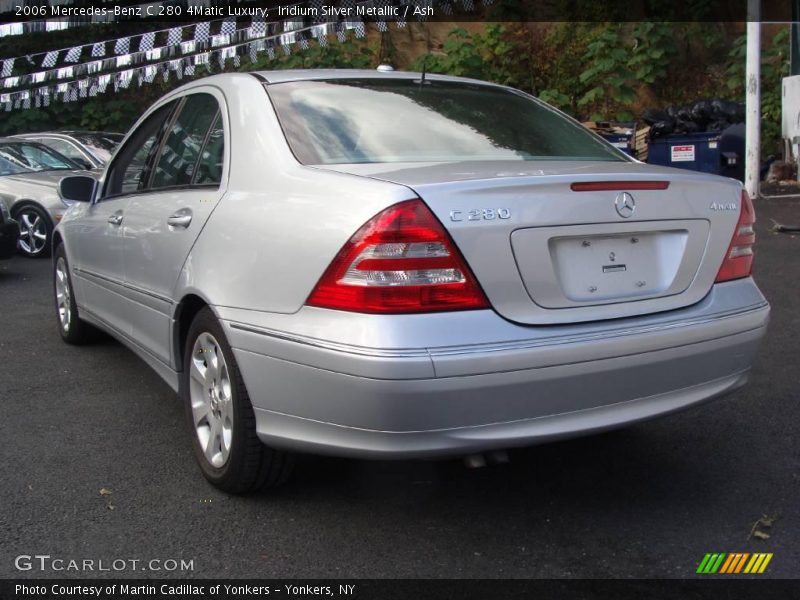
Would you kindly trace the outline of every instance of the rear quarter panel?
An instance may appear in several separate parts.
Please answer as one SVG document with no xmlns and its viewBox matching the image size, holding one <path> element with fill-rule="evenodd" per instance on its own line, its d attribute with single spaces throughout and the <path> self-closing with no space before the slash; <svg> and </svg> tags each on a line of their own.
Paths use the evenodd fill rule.
<svg viewBox="0 0 800 600">
<path fill-rule="evenodd" d="M 291 314 L 301 308 L 321 275 L 350 236 L 370 218 L 387 206 L 415 196 L 406 186 L 300 165 L 292 154 L 261 82 L 249 75 L 229 79 L 221 86 L 226 97 L 230 118 L 231 162 L 228 192 L 214 211 L 190 252 L 176 286 L 174 295 L 177 300 L 192 292 L 214 305 Z"/>
</svg>

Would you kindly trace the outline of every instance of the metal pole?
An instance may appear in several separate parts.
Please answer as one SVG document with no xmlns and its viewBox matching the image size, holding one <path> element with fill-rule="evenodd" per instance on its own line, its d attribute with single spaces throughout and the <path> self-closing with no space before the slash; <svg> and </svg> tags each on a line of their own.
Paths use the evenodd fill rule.
<svg viewBox="0 0 800 600">
<path fill-rule="evenodd" d="M 761 27 L 760 22 L 760 0 L 748 0 L 747 46 L 746 65 L 746 141 L 745 188 L 751 198 L 757 198 L 759 189 L 760 171 L 760 40 Z"/>
</svg>

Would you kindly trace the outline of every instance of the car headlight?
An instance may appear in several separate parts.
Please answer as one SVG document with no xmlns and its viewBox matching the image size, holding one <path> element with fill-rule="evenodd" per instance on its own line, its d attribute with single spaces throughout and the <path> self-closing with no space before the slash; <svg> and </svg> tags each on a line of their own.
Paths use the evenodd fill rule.
<svg viewBox="0 0 800 600">
<path fill-rule="evenodd" d="M 11 217 L 10 212 L 4 200 L 0 199 L 0 215 L 2 215 L 2 221 L 6 221 L 10 220 Z"/>
</svg>

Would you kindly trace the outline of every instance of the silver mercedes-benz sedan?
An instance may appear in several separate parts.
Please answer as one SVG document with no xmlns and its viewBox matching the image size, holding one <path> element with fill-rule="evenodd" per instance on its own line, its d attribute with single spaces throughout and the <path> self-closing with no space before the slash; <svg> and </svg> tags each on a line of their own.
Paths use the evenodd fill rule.
<svg viewBox="0 0 800 600">
<path fill-rule="evenodd" d="M 84 342 L 95 325 L 122 340 L 181 394 L 201 471 L 216 486 L 237 494 L 285 480 L 295 451 L 379 458 L 470 456 L 613 428 L 684 409 L 742 387 L 767 326 L 769 306 L 751 277 L 755 219 L 752 204 L 736 180 L 638 163 L 541 101 L 513 89 L 467 79 L 411 73 L 315 70 L 219 75 L 195 81 L 161 98 L 133 127 L 100 178 L 68 177 L 61 181 L 62 197 L 76 201 L 56 229 L 54 259 L 55 303 L 60 333 L 68 343 Z"/>
</svg>

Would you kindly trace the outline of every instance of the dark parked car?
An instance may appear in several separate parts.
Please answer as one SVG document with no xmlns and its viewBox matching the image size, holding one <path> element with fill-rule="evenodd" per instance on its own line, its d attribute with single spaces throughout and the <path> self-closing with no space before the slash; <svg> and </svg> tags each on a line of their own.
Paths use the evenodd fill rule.
<svg viewBox="0 0 800 600">
<path fill-rule="evenodd" d="M 7 259 L 12 257 L 16 251 L 20 233 L 18 223 L 12 219 L 8 208 L 4 202 L 0 199 L 0 259 Z"/>
<path fill-rule="evenodd" d="M 15 136 L 25 139 L 38 142 L 55 150 L 87 170 L 101 168 L 108 162 L 116 148 L 125 136 L 119 133 L 83 131 L 63 131 L 59 132 L 45 132 L 26 134 Z"/>
</svg>

